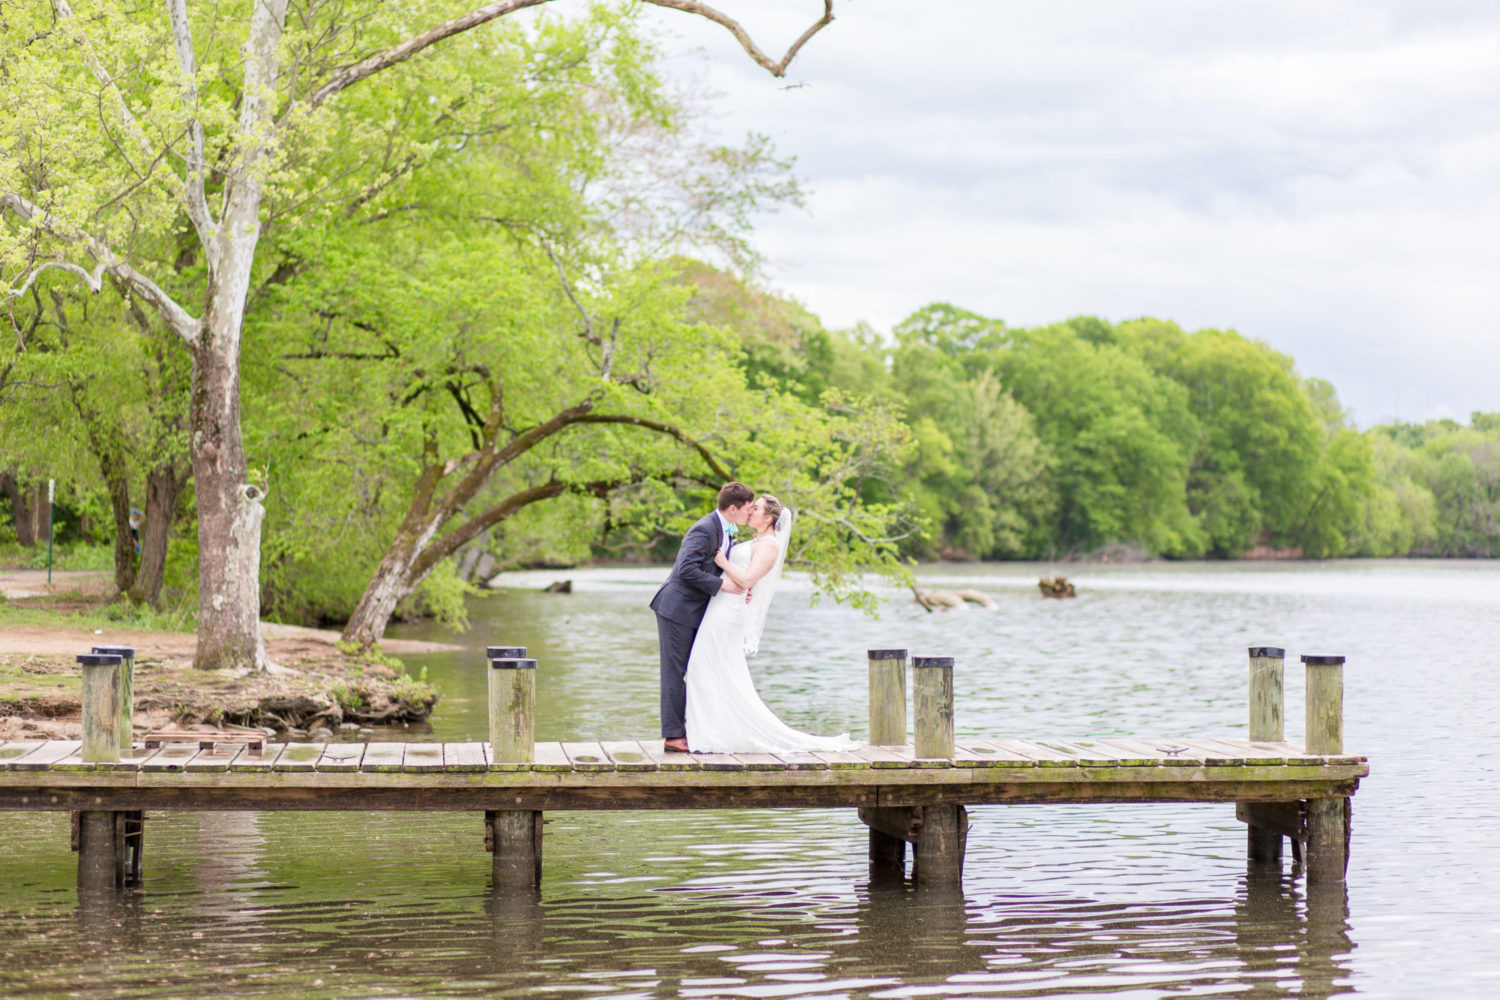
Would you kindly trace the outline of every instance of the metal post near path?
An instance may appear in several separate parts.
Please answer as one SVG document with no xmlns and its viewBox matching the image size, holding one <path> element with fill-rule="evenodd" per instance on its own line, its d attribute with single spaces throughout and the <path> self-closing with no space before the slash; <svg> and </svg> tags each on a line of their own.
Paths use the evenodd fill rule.
<svg viewBox="0 0 1500 1000">
<path fill-rule="evenodd" d="M 47 583 L 51 585 L 52 579 L 53 541 L 53 512 L 55 479 L 49 479 L 48 484 L 48 547 L 47 570 Z"/>
</svg>

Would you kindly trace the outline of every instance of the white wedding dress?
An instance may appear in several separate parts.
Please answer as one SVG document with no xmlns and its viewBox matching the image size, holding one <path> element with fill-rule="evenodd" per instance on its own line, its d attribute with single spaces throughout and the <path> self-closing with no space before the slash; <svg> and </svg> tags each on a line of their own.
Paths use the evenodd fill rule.
<svg viewBox="0 0 1500 1000">
<path fill-rule="evenodd" d="M 850 749 L 855 745 L 848 735 L 825 737 L 804 733 L 785 724 L 764 704 L 757 692 L 746 660 L 746 635 L 758 609 L 762 618 L 766 609 L 756 605 L 772 600 L 775 586 L 752 588 L 754 598 L 748 605 L 744 595 L 722 591 L 709 601 L 690 655 L 686 675 L 686 729 L 689 746 L 695 752 L 722 753 L 765 752 Z M 738 570 L 747 570 L 754 544 L 777 544 L 772 536 L 730 548 L 729 561 Z"/>
</svg>

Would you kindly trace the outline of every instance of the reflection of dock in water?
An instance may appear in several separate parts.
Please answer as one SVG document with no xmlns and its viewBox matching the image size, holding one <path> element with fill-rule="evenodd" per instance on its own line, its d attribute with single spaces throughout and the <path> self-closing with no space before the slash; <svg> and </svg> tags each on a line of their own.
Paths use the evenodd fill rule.
<svg viewBox="0 0 1500 1000">
<path fill-rule="evenodd" d="M 1341 753 L 1341 657 L 1303 657 L 1309 664 L 1309 744 L 1299 747 L 1280 738 L 1282 650 L 1259 647 L 1251 651 L 1251 738 L 1181 738 L 953 739 L 952 659 L 911 658 L 899 650 L 871 650 L 871 745 L 844 752 L 693 754 L 665 753 L 660 740 L 533 743 L 534 660 L 502 655 L 491 660 L 491 742 L 448 743 L 293 743 L 265 745 L 185 741 L 122 752 L 117 732 L 85 732 L 85 740 L 0 743 L 0 809 L 79 811 L 80 883 L 99 887 L 125 879 L 123 819 L 147 810 L 218 811 L 230 810 L 467 811 L 482 813 L 497 884 L 534 884 L 540 880 L 542 813 L 558 810 L 806 808 L 857 808 L 869 829 L 869 853 L 876 870 L 904 871 L 906 847 L 912 845 L 916 880 L 925 886 L 959 885 L 968 830 L 967 806 L 987 804 L 1229 802 L 1248 824 L 1251 860 L 1279 863 L 1283 838 L 1290 838 L 1312 881 L 1342 882 L 1348 856 L 1348 801 L 1369 769 L 1364 758 Z M 907 743 L 906 692 L 908 669 L 914 681 L 915 739 Z M 90 713 L 87 686 L 85 720 L 120 718 L 116 707 Z"/>
</svg>

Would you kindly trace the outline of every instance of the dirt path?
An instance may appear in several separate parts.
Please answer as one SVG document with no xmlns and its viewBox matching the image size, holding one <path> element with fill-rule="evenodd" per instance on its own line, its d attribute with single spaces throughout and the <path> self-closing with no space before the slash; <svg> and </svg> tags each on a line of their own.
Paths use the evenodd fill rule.
<svg viewBox="0 0 1500 1000">
<path fill-rule="evenodd" d="M 92 644 L 101 643 L 135 646 L 139 656 L 167 662 L 191 661 L 196 643 L 196 634 L 118 629 L 91 629 L 25 625 L 0 625 L 0 653 L 57 656 L 68 656 L 87 651 Z M 0 593 L 10 600 L 76 594 L 96 598 L 114 590 L 109 572 L 54 572 L 49 586 L 46 570 L 0 570 Z M 269 658 L 274 662 L 293 661 L 311 656 L 325 655 L 338 650 L 339 632 L 271 623 L 261 624 Z M 458 645 L 391 638 L 380 643 L 386 653 L 397 656 L 462 649 Z"/>
</svg>

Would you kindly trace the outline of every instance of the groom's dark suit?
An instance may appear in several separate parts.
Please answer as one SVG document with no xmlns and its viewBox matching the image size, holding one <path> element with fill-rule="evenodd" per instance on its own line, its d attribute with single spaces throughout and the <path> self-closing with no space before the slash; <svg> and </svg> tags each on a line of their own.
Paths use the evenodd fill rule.
<svg viewBox="0 0 1500 1000">
<path fill-rule="evenodd" d="M 661 727 L 664 740 L 685 737 L 686 668 L 695 637 L 709 601 L 722 587 L 722 575 L 714 560 L 723 542 L 723 528 L 717 510 L 696 522 L 685 535 L 669 577 L 649 603 L 657 617 L 659 640 Z"/>
</svg>

